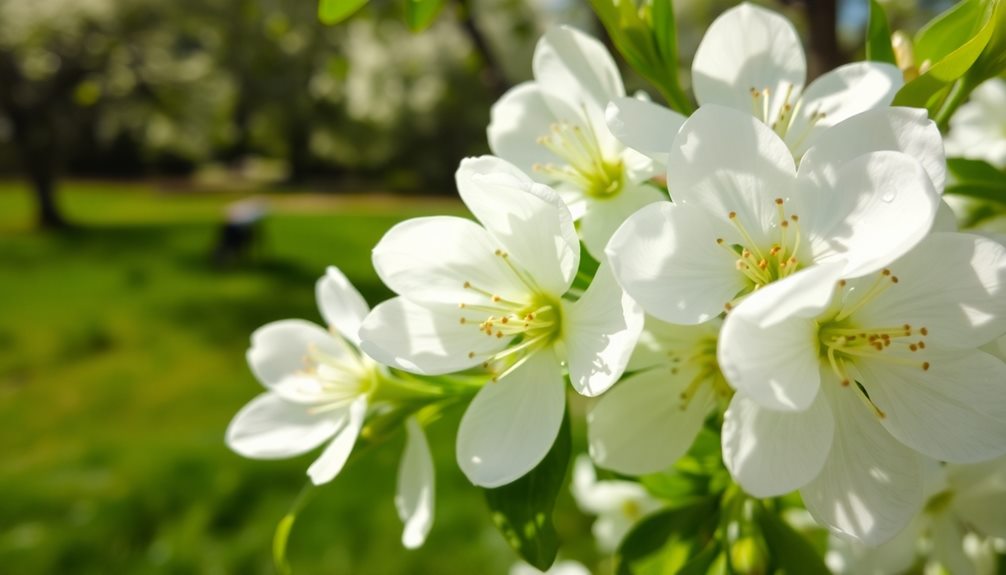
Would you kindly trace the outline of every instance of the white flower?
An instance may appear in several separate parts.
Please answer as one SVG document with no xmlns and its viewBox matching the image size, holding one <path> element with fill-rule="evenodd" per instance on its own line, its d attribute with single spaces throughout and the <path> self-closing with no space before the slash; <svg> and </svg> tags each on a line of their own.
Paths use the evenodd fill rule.
<svg viewBox="0 0 1006 575">
<path fill-rule="evenodd" d="M 575 500 L 581 510 L 597 516 L 592 526 L 592 532 L 600 550 L 606 553 L 613 552 L 632 527 L 646 515 L 662 506 L 661 502 L 650 495 L 642 485 L 636 482 L 620 480 L 598 480 L 592 463 L 589 457 L 581 455 L 575 460 L 571 488 Z"/>
<path fill-rule="evenodd" d="M 258 459 L 272 459 L 292 457 L 312 450 L 330 439 L 329 445 L 306 472 L 315 486 L 327 483 L 337 476 L 348 459 L 362 428 L 369 404 L 380 400 L 379 392 L 389 381 L 385 369 L 358 351 L 360 325 L 369 310 L 365 300 L 336 267 L 330 267 L 316 285 L 317 302 L 330 330 L 302 320 L 284 320 L 265 325 L 254 332 L 247 358 L 254 375 L 267 389 L 238 412 L 227 430 L 226 442 L 231 449 L 243 456 Z M 412 549 L 422 544 L 433 522 L 434 472 L 431 454 L 421 427 L 412 417 L 406 422 L 407 440 L 399 471 L 396 506 L 405 526 L 402 544 Z"/>
<path fill-rule="evenodd" d="M 692 326 L 672 325 L 647 317 L 645 329 L 628 367 L 637 371 L 600 397 L 587 416 L 590 455 L 599 466 L 625 474 L 641 475 L 666 469 L 687 452 L 700 431 L 707 416 L 717 406 L 717 398 L 729 397 L 732 391 L 721 375 L 716 358 L 717 337 L 721 321 L 715 320 Z"/>
<path fill-rule="evenodd" d="M 578 562 L 571 560 L 558 561 L 547 570 L 543 572 L 530 565 L 522 562 L 514 564 L 509 571 L 509 575 L 590 575 L 590 570 Z"/>
<path fill-rule="evenodd" d="M 895 66 L 872 62 L 851 63 L 824 74 L 804 90 L 806 78 L 806 61 L 800 40 L 792 24 L 782 16 L 759 6 L 744 3 L 723 13 L 710 26 L 698 47 L 692 66 L 692 82 L 699 105 L 715 104 L 730 107 L 753 116 L 770 127 L 785 141 L 797 161 L 829 129 L 860 113 L 888 106 L 903 82 L 901 73 Z M 611 131 L 625 144 L 660 162 L 665 161 L 669 145 L 682 122 L 662 107 L 621 98 L 613 100 L 607 111 Z M 862 122 L 859 128 L 868 130 L 860 139 L 867 144 L 873 133 L 883 131 L 869 122 Z"/>
<path fill-rule="evenodd" d="M 925 125 L 917 123 L 918 116 L 905 117 L 903 134 L 922 133 L 913 148 L 926 162 L 896 151 L 856 151 L 839 132 L 821 141 L 820 146 L 809 151 L 797 170 L 791 154 L 777 134 L 749 116 L 722 106 L 704 106 L 688 119 L 676 136 L 668 161 L 668 185 L 674 201 L 649 204 L 628 219 L 613 236 L 606 251 L 618 282 L 649 314 L 670 323 L 691 324 L 707 321 L 733 306 L 750 293 L 810 265 L 842 260 L 847 263 L 844 275 L 853 276 L 877 270 L 912 248 L 930 229 L 941 202 L 931 180 L 941 175 L 938 133 L 934 144 Z M 890 133 L 876 145 L 899 140 Z"/>
<path fill-rule="evenodd" d="M 510 163 L 489 156 L 461 161 L 456 180 L 463 201 L 482 225 L 457 217 L 418 218 L 401 223 L 388 232 L 374 250 L 374 265 L 381 279 L 400 296 L 378 305 L 362 325 L 363 347 L 376 360 L 417 373 L 444 374 L 484 365 L 496 375 L 477 394 L 461 421 L 456 447 L 459 465 L 473 483 L 487 487 L 501 486 L 521 477 L 543 459 L 556 438 L 563 416 L 565 400 L 562 365 L 567 367 L 572 385 L 579 393 L 590 396 L 602 393 L 620 377 L 642 328 L 643 314 L 602 266 L 587 291 L 574 303 L 565 299 L 579 265 L 579 245 L 567 207 L 552 189 L 536 183 Z"/>
<path fill-rule="evenodd" d="M 945 140 L 947 155 L 952 156 L 984 160 L 999 168 L 1006 168 L 1006 79 L 994 78 L 985 82 L 972 92 L 969 102 L 961 106 L 951 118 L 949 131 Z"/>
<path fill-rule="evenodd" d="M 837 567 L 836 572 L 869 575 L 887 575 L 907 572 L 918 560 L 920 553 L 931 564 L 939 564 L 955 575 L 992 575 L 995 571 L 995 560 L 990 538 L 1006 538 L 1006 471 L 1006 457 L 976 464 L 941 465 L 930 461 L 926 468 L 926 490 L 928 501 L 924 511 L 904 530 L 888 543 L 872 548 L 837 538 L 830 543 L 829 564 Z"/>
<path fill-rule="evenodd" d="M 854 280 L 842 280 L 842 263 L 818 265 L 758 291 L 726 317 L 720 336 L 719 363 L 728 382 L 737 390 L 725 417 L 722 438 L 724 462 L 739 484 L 756 497 L 769 497 L 800 489 L 805 505 L 818 521 L 856 540 L 875 545 L 886 540 L 903 528 L 923 504 L 922 456 L 955 463 L 976 462 L 1001 455 L 1006 449 L 1006 363 L 976 348 L 1006 333 L 1006 249 L 994 241 L 966 234 L 934 233 L 884 271 Z"/>
<path fill-rule="evenodd" d="M 806 78 L 806 59 L 796 30 L 788 20 L 771 11 L 746 2 L 723 13 L 708 28 L 696 52 L 692 67 L 693 88 L 700 105 L 713 104 L 728 106 L 755 116 L 779 134 L 797 157 L 812 146 L 816 138 L 828 128 L 849 117 L 869 109 L 889 105 L 903 81 L 901 72 L 896 66 L 874 62 L 857 62 L 844 65 L 821 76 L 804 89 Z"/>
<path fill-rule="evenodd" d="M 535 80 L 520 84 L 509 91 L 492 107 L 488 138 L 493 153 L 511 162 L 543 183 L 553 186 L 568 205 L 575 220 L 579 220 L 579 232 L 589 252 L 600 260 L 606 241 L 626 217 L 644 205 L 662 199 L 662 193 L 646 183 L 654 174 L 652 162 L 644 156 L 622 145 L 610 132 L 605 122 L 604 109 L 610 100 L 626 94 L 616 63 L 604 46 L 595 39 L 571 28 L 550 29 L 538 42 L 532 64 Z M 679 125 L 685 118 L 667 110 L 660 118 Z"/>
</svg>

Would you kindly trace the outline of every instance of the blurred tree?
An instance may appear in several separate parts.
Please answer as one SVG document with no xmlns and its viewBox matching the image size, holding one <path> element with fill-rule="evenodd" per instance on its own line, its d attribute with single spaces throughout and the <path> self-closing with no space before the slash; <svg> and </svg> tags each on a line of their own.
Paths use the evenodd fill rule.
<svg viewBox="0 0 1006 575">
<path fill-rule="evenodd" d="M 25 173 L 34 187 L 38 203 L 37 220 L 40 226 L 48 228 L 64 227 L 68 224 L 59 209 L 55 196 L 56 177 L 65 154 L 64 143 L 72 132 L 77 108 L 74 99 L 77 87 L 91 71 L 103 67 L 108 54 L 103 46 L 101 30 L 107 21 L 109 12 L 107 3 L 62 1 L 19 2 L 15 0 L 5 0 L 0 5 L 0 112 L 6 116 L 10 125 L 12 138 Z"/>
</svg>

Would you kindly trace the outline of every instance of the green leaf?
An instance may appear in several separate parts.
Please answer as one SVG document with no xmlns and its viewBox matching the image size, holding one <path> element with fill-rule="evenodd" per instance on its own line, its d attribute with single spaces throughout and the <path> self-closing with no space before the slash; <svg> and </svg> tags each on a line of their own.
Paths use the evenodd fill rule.
<svg viewBox="0 0 1006 575">
<path fill-rule="evenodd" d="M 346 19 L 366 4 L 368 0 L 319 0 L 318 11 L 319 20 L 324 24 L 329 25 L 333 25 L 341 22 Z"/>
<path fill-rule="evenodd" d="M 721 556 L 722 549 L 718 541 L 713 540 L 699 553 L 690 558 L 681 568 L 677 570 L 675 575 L 707 575 L 714 562 Z"/>
<path fill-rule="evenodd" d="M 808 540 L 781 519 L 778 515 L 759 504 L 755 513 L 755 518 L 769 551 L 771 560 L 776 570 L 791 575 L 831 575 L 824 562 L 822 555 L 812 546 Z"/>
<path fill-rule="evenodd" d="M 1006 171 L 997 168 L 982 160 L 959 158 L 948 158 L 947 162 L 948 168 L 954 176 L 955 181 L 946 188 L 945 193 L 967 196 L 1006 204 Z"/>
<path fill-rule="evenodd" d="M 982 54 L 969 71 L 967 77 L 970 86 L 975 86 L 988 79 L 1001 74 L 1006 70 L 1006 3 L 1002 0 L 991 0 L 991 15 L 990 20 L 993 30 L 992 35 Z"/>
<path fill-rule="evenodd" d="M 292 572 L 286 554 L 287 547 L 289 536 L 296 519 L 296 514 L 291 512 L 284 516 L 278 524 L 274 534 L 273 543 L 273 557 L 276 570 L 282 575 L 288 575 Z"/>
<path fill-rule="evenodd" d="M 406 4 L 406 11 L 405 15 L 406 23 L 413 32 L 418 32 L 423 30 L 430 26 L 442 10 L 445 4 L 445 0 L 405 0 Z"/>
<path fill-rule="evenodd" d="M 954 5 L 921 28 L 916 35 L 914 43 L 916 58 L 920 64 L 927 60 L 935 63 L 942 59 L 966 42 L 979 27 L 982 10 L 982 0 L 965 0 Z"/>
<path fill-rule="evenodd" d="M 656 87 L 672 109 L 684 114 L 690 113 L 694 108 L 681 86 L 678 76 L 677 37 L 672 0 L 646 0 L 642 8 L 638 10 L 635 0 L 590 0 L 591 5 L 618 51 L 633 69 Z"/>
<path fill-rule="evenodd" d="M 963 77 L 977 60 L 989 42 L 995 26 L 989 11 L 985 9 L 981 0 L 965 0 L 926 26 L 916 38 L 915 47 L 916 58 L 921 62 L 931 61 L 932 65 L 927 71 L 903 86 L 896 95 L 893 106 L 928 107 L 931 116 L 935 116 L 950 90 L 951 84 Z"/>
<path fill-rule="evenodd" d="M 866 60 L 896 64 L 896 60 L 891 41 L 891 33 L 886 15 L 881 5 L 875 0 L 870 0 L 870 9 L 866 40 Z"/>
<path fill-rule="evenodd" d="M 492 515 L 492 520 L 510 546 L 528 563 L 543 571 L 547 570 L 554 562 L 558 549 L 558 539 L 552 521 L 552 514 L 556 499 L 563 485 L 571 453 L 571 440 L 568 411 L 563 419 L 558 438 L 542 462 L 525 476 L 503 487 L 483 490 Z"/>
<path fill-rule="evenodd" d="M 644 575 L 660 573 L 674 573 L 703 552 L 708 546 L 716 527 L 718 519 L 718 498 L 707 498 L 691 504 L 656 512 L 641 520 L 623 539 L 614 556 L 615 574 L 620 575 Z"/>
</svg>

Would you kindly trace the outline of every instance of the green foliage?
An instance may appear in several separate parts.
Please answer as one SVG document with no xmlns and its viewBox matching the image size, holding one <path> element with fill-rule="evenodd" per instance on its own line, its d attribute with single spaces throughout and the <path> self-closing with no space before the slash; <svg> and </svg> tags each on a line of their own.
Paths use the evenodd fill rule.
<svg viewBox="0 0 1006 575">
<path fill-rule="evenodd" d="M 875 0 L 870 0 L 870 8 L 866 39 L 866 60 L 896 64 L 896 61 L 891 40 L 891 32 L 886 15 L 882 6 Z"/>
<path fill-rule="evenodd" d="M 713 536 L 719 518 L 719 498 L 708 497 L 692 503 L 659 511 L 643 519 L 627 534 L 616 551 L 614 558 L 616 575 L 654 575 L 666 573 L 675 573 L 693 558 L 702 557 Z"/>
<path fill-rule="evenodd" d="M 989 3 L 985 10 L 992 12 L 988 20 L 993 29 L 991 37 L 981 55 L 969 71 L 967 76 L 970 85 L 976 86 L 987 79 L 1000 75 L 1006 70 L 1006 2 L 1000 0 Z"/>
<path fill-rule="evenodd" d="M 983 0 L 965 0 L 927 25 L 915 37 L 915 52 L 919 63 L 928 62 L 932 64 L 916 78 L 906 83 L 896 95 L 893 105 L 929 108 L 931 116 L 938 117 L 954 83 L 961 80 L 983 52 L 991 37 L 995 26 Z M 997 0 L 990 0 L 993 7 Z"/>
<path fill-rule="evenodd" d="M 405 19 L 410 29 L 414 32 L 420 32 L 430 26 L 445 6 L 446 0 L 405 0 Z"/>
<path fill-rule="evenodd" d="M 484 490 L 487 503 L 492 513 L 492 520 L 507 542 L 525 561 L 543 571 L 547 570 L 554 563 L 560 544 L 553 523 L 552 516 L 556 500 L 563 486 L 571 454 L 571 440 L 569 416 L 568 411 L 563 419 L 558 437 L 546 457 L 528 474 L 509 484 L 498 488 Z"/>
<path fill-rule="evenodd" d="M 373 272 L 368 251 L 386 230 L 405 217 L 465 212 L 460 203 L 398 203 L 287 193 L 266 193 L 271 206 L 258 255 L 249 265 L 220 270 L 208 263 L 225 206 L 239 197 L 234 194 L 101 184 L 65 184 L 65 210 L 82 228 L 67 237 L 31 233 L 31 198 L 23 186 L 0 183 L 0 276 L 18 280 L 0 282 L 0 416 L 16 432 L 4 434 L 4 459 L 0 462 L 1 572 L 14 574 L 209 573 L 276 574 L 270 546 L 274 529 L 304 486 L 306 469 L 318 452 L 283 461 L 248 461 L 229 451 L 222 440 L 229 419 L 262 390 L 243 361 L 251 330 L 267 322 L 287 318 L 319 319 L 312 285 L 328 263 L 340 266 L 372 304 L 390 295 Z M 452 446 L 461 409 L 454 409 L 427 430 L 438 473 L 437 524 L 424 548 L 404 551 L 393 497 L 401 447 L 396 441 L 363 457 L 299 511 L 287 553 L 296 575 L 399 573 L 467 574 L 496 572 L 512 560 L 512 552 L 495 543 L 478 494 L 456 468 Z M 584 520 L 563 500 L 556 519 L 586 532 Z"/>
<path fill-rule="evenodd" d="M 946 187 L 945 193 L 959 195 L 1006 204 L 1006 171 L 995 167 L 983 160 L 959 158 L 949 158 L 947 162 L 948 168 L 954 177 L 954 181 Z"/>
<path fill-rule="evenodd" d="M 946 129 L 950 117 L 980 83 L 1006 70 L 1006 4 L 1000 0 L 965 0 L 955 5 L 923 27 L 915 36 L 914 47 L 916 62 L 921 74 L 904 85 L 894 99 L 894 105 L 926 107 L 942 129 Z"/>
<path fill-rule="evenodd" d="M 590 0 L 591 5 L 619 52 L 632 68 L 654 85 L 672 109 L 684 114 L 689 113 L 695 108 L 682 89 L 678 75 L 679 69 L 676 26 L 672 0 L 646 0 L 638 8 L 634 0 Z"/>
<path fill-rule="evenodd" d="M 368 0 L 319 0 L 318 9 L 318 18 L 323 24 L 330 25 L 338 24 L 348 18 L 358 10 L 367 4 Z"/>
<path fill-rule="evenodd" d="M 768 572 L 781 573 L 792 575 L 829 575 L 830 572 L 824 563 L 820 552 L 811 545 L 808 540 L 783 521 L 778 514 L 759 503 L 755 506 L 754 519 L 767 546 L 773 568 Z"/>
</svg>

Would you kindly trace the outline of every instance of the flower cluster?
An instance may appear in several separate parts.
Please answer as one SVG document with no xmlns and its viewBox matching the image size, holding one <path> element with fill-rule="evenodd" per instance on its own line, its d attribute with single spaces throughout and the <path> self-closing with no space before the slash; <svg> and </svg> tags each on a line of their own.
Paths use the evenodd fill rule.
<svg viewBox="0 0 1006 575">
<path fill-rule="evenodd" d="M 534 80 L 514 87 L 493 108 L 487 137 L 494 156 L 464 159 L 456 174 L 459 196 L 475 218 L 433 217 L 408 220 L 392 228 L 373 250 L 373 267 L 396 296 L 371 310 L 335 269 L 318 284 L 319 301 L 330 332 L 302 322 L 277 322 L 255 332 L 247 360 L 268 390 L 237 415 L 227 436 L 232 449 L 252 457 L 289 457 L 335 437 L 308 473 L 319 484 L 337 475 L 363 428 L 397 414 L 409 434 L 397 498 L 409 546 L 421 543 L 432 522 L 433 468 L 422 431 L 423 413 L 460 394 L 473 395 L 457 434 L 457 463 L 473 484 L 491 489 L 515 482 L 542 462 L 559 435 L 566 408 L 566 379 L 577 394 L 593 398 L 587 418 L 589 453 L 597 466 L 630 476 L 665 470 L 686 453 L 704 426 L 720 432 L 723 464 L 734 482 L 749 495 L 763 499 L 798 491 L 810 515 L 833 532 L 870 546 L 889 541 L 934 504 L 922 472 L 942 461 L 965 470 L 1006 454 L 1006 363 L 987 348 L 1006 333 L 1006 248 L 993 238 L 958 232 L 941 196 L 947 177 L 942 136 L 924 110 L 890 106 L 903 78 L 896 66 L 867 62 L 845 65 L 806 85 L 806 63 L 796 31 L 787 19 L 745 3 L 718 17 L 701 42 L 691 70 L 698 109 L 687 117 L 643 99 L 627 97 L 618 69 L 601 42 L 570 28 L 553 29 L 540 40 L 533 58 Z M 590 494 L 594 468 L 579 462 L 576 474 L 584 506 L 605 514 L 605 498 Z M 960 498 L 952 509 L 982 509 Z"/>
</svg>

